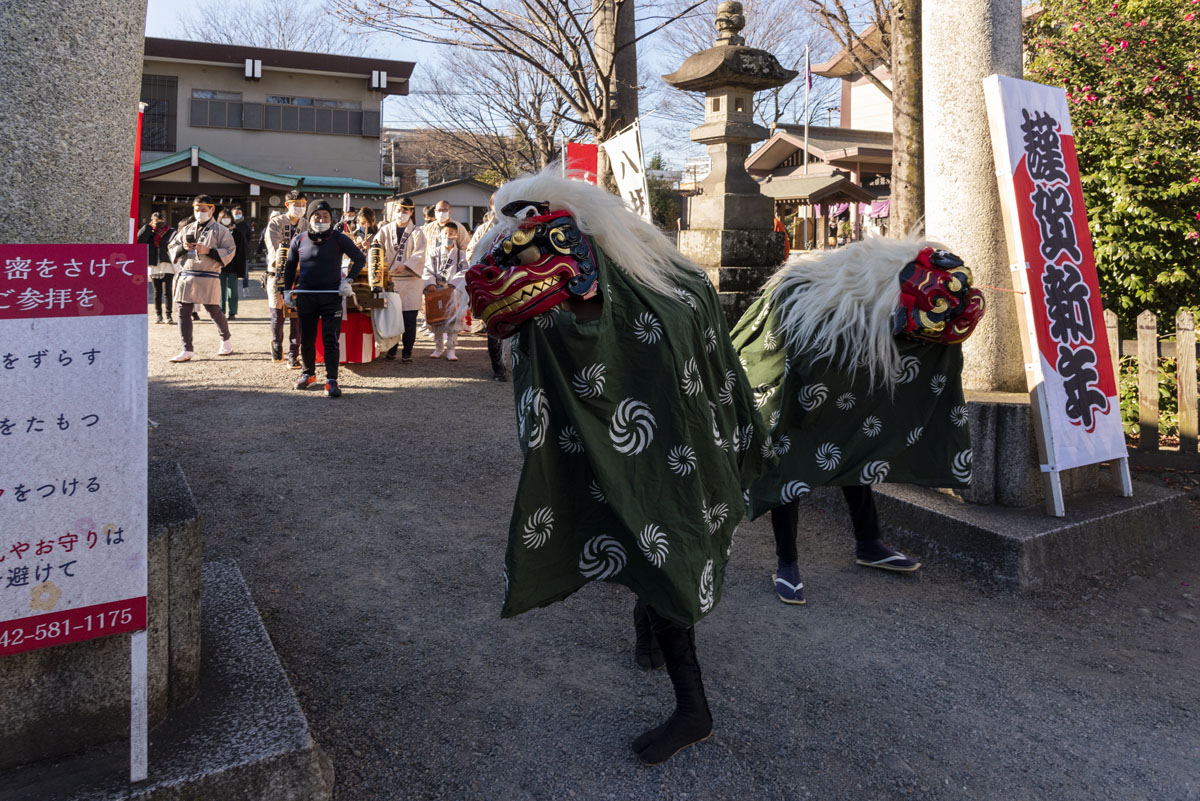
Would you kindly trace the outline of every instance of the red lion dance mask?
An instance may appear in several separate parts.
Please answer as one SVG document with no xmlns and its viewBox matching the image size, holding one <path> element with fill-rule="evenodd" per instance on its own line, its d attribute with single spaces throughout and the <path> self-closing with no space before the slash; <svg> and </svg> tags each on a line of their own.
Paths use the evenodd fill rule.
<svg viewBox="0 0 1200 801">
<path fill-rule="evenodd" d="M 958 344 L 968 338 L 984 313 L 985 301 L 980 290 L 971 287 L 972 275 L 961 259 L 950 252 L 927 247 L 922 249 L 914 261 L 909 262 L 898 274 L 901 288 L 900 305 L 893 316 L 893 333 L 940 344 Z"/>
<path fill-rule="evenodd" d="M 597 277 L 596 260 L 589 242 L 577 226 L 572 213 L 562 210 L 551 211 L 546 203 L 516 201 L 501 208 L 501 213 L 520 220 L 518 229 L 507 236 L 498 238 L 480 264 L 473 265 L 465 276 L 473 315 L 482 320 L 491 335 L 501 338 L 512 336 L 525 321 L 554 307 L 570 297 L 590 297 L 596 289 Z"/>
</svg>

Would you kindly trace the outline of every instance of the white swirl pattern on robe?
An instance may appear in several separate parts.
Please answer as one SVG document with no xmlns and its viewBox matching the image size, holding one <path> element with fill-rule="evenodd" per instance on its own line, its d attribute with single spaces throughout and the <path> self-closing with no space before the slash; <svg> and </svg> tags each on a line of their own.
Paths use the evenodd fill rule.
<svg viewBox="0 0 1200 801">
<path fill-rule="evenodd" d="M 772 331 L 767 333 L 764 339 L 763 346 L 764 352 L 774 352 L 779 346 L 779 341 L 774 331 Z"/>
<path fill-rule="evenodd" d="M 924 430 L 924 426 L 917 426 L 909 433 L 906 439 L 906 445 L 912 447 L 921 437 Z"/>
<path fill-rule="evenodd" d="M 673 289 L 677 296 L 694 310 L 698 310 L 698 306 L 694 295 L 681 287 L 677 287 Z"/>
<path fill-rule="evenodd" d="M 696 456 L 694 451 L 690 446 L 684 445 L 673 447 L 669 452 L 667 458 L 668 467 L 674 473 L 680 476 L 686 476 L 693 472 L 696 466 Z"/>
<path fill-rule="evenodd" d="M 810 492 L 810 485 L 804 482 L 798 481 L 789 481 L 781 489 L 780 499 L 781 503 L 789 503 Z"/>
<path fill-rule="evenodd" d="M 665 532 L 656 524 L 648 523 L 641 530 L 638 535 L 639 548 L 647 560 L 656 567 L 661 568 L 665 562 L 668 555 L 668 538 Z"/>
<path fill-rule="evenodd" d="M 973 455 L 972 450 L 968 449 L 956 454 L 952 462 L 951 471 L 954 476 L 963 482 L 970 482 L 972 475 L 972 460 Z"/>
<path fill-rule="evenodd" d="M 718 342 L 715 330 L 711 326 L 705 330 L 705 351 L 710 354 L 716 351 Z"/>
<path fill-rule="evenodd" d="M 824 403 L 828 393 L 827 387 L 823 384 L 808 385 L 801 388 L 798 398 L 800 405 L 807 411 L 813 411 Z"/>
<path fill-rule="evenodd" d="M 774 447 L 774 452 L 778 455 L 782 456 L 787 454 L 790 448 L 790 437 L 786 434 L 782 434 L 776 439 Z"/>
<path fill-rule="evenodd" d="M 607 502 L 606 498 L 597 480 L 594 479 L 590 484 L 588 488 L 589 493 L 593 499 L 602 504 L 606 504 Z"/>
<path fill-rule="evenodd" d="M 709 534 L 715 534 L 724 523 L 729 513 L 729 508 L 727 504 L 720 502 L 711 507 L 704 505 L 702 509 L 702 514 L 708 527 Z"/>
<path fill-rule="evenodd" d="M 895 366 L 892 376 L 895 382 L 899 384 L 905 384 L 909 383 L 917 378 L 920 367 L 920 360 L 914 356 L 903 356 Z"/>
<path fill-rule="evenodd" d="M 737 375 L 732 369 L 726 372 L 724 384 L 718 393 L 718 397 L 722 405 L 731 406 L 733 402 L 733 393 L 737 383 Z"/>
<path fill-rule="evenodd" d="M 890 468 L 889 462 L 883 460 L 874 460 L 865 464 L 859 476 L 860 484 L 865 485 L 872 485 L 881 483 L 885 480 Z"/>
<path fill-rule="evenodd" d="M 714 597 L 713 560 L 709 558 L 701 574 L 699 584 L 698 599 L 700 603 L 700 609 L 702 613 L 706 613 L 711 610 L 714 602 Z"/>
<path fill-rule="evenodd" d="M 958 405 L 951 410 L 950 416 L 953 424 L 960 427 L 966 425 L 968 421 L 968 410 L 966 405 Z"/>
<path fill-rule="evenodd" d="M 869 437 L 874 437 L 881 433 L 882 429 L 882 421 L 878 416 L 871 415 L 864 420 L 862 428 L 865 435 Z"/>
<path fill-rule="evenodd" d="M 681 379 L 681 388 L 684 393 L 689 396 L 694 396 L 699 394 L 703 388 L 702 381 L 698 365 L 695 358 L 690 358 L 685 364 L 682 378 Z"/>
<path fill-rule="evenodd" d="M 558 439 L 559 444 L 563 451 L 570 454 L 581 454 L 585 450 L 582 438 L 573 426 L 566 426 L 560 432 Z"/>
<path fill-rule="evenodd" d="M 603 393 L 605 382 L 605 365 L 601 363 L 596 363 L 580 369 L 573 377 L 572 384 L 574 391 L 579 397 L 588 399 L 600 397 Z"/>
<path fill-rule="evenodd" d="M 937 374 L 930 379 L 930 388 L 934 395 L 940 396 L 947 385 L 948 377 L 944 374 Z"/>
<path fill-rule="evenodd" d="M 522 430 L 527 432 L 527 444 L 530 449 L 536 449 L 544 443 L 549 423 L 549 404 L 545 393 L 541 388 L 531 387 L 525 391 L 521 399 L 522 415 Z"/>
<path fill-rule="evenodd" d="M 770 386 L 760 391 L 755 389 L 754 395 L 756 408 L 761 410 L 764 405 L 769 402 L 769 401 L 779 387 L 774 386 Z"/>
<path fill-rule="evenodd" d="M 609 535 L 597 535 L 586 542 L 581 553 L 578 566 L 580 571 L 585 577 L 595 580 L 603 580 L 613 577 L 622 571 L 626 563 L 626 553 L 619 541 Z"/>
<path fill-rule="evenodd" d="M 661 323 L 657 317 L 650 312 L 643 312 L 636 319 L 632 327 L 632 331 L 637 339 L 644 344 L 655 344 L 662 338 L 663 332 Z"/>
<path fill-rule="evenodd" d="M 548 541 L 553 532 L 553 510 L 549 507 L 544 507 L 535 511 L 527 520 L 524 526 L 523 541 L 527 548 L 534 549 L 541 547 Z"/>
<path fill-rule="evenodd" d="M 856 400 L 856 396 L 851 392 L 842 393 L 837 399 L 836 404 L 837 408 L 842 411 L 848 411 L 854 407 Z"/>
<path fill-rule="evenodd" d="M 627 398 L 619 403 L 610 422 L 609 434 L 615 449 L 625 455 L 636 455 L 646 449 L 653 440 L 656 424 L 654 416 L 647 404 L 632 398 Z"/>
<path fill-rule="evenodd" d="M 841 454 L 841 450 L 833 442 L 827 442 L 818 447 L 815 455 L 816 463 L 821 469 L 829 471 L 835 470 L 840 462 Z"/>
</svg>

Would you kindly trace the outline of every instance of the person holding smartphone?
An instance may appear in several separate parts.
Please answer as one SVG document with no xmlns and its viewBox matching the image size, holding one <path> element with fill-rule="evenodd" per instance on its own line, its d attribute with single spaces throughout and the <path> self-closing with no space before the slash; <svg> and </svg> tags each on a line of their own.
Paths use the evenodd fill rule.
<svg viewBox="0 0 1200 801">
<path fill-rule="evenodd" d="M 225 356 L 233 353 L 228 322 L 220 307 L 220 277 L 223 267 L 233 259 L 235 252 L 235 243 L 230 230 L 214 221 L 215 203 L 210 195 L 200 194 L 193 199 L 194 220 L 184 225 L 168 247 L 172 262 L 180 266 L 180 271 L 175 284 L 174 301 L 178 304 L 180 336 L 183 350 L 169 361 L 174 362 L 185 362 L 193 359 L 193 311 L 196 305 L 203 305 L 218 328 L 221 340 L 218 355 Z"/>
</svg>

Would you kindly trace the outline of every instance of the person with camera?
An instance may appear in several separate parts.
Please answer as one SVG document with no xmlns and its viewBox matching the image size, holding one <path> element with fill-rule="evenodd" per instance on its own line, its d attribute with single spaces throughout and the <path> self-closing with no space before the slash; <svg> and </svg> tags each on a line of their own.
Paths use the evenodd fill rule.
<svg viewBox="0 0 1200 801">
<path fill-rule="evenodd" d="M 172 324 L 172 285 L 175 272 L 168 250 L 168 245 L 172 232 L 159 212 L 154 212 L 151 216 L 150 221 L 138 231 L 136 242 L 148 245 L 148 262 L 149 272 L 154 288 L 154 299 L 157 324 L 163 324 L 163 306 L 166 306 L 166 322 Z"/>
<path fill-rule="evenodd" d="M 275 362 L 282 362 L 284 357 L 282 348 L 285 313 L 283 298 L 284 287 L 280 280 L 286 256 L 281 257 L 281 248 L 285 247 L 299 234 L 309 229 L 306 216 L 307 198 L 302 190 L 294 189 L 285 196 L 286 212 L 272 217 L 267 226 L 264 236 L 267 252 L 266 288 L 268 301 L 271 311 L 272 357 Z M 288 319 L 289 365 L 293 368 L 300 368 L 296 319 Z"/>
<path fill-rule="evenodd" d="M 234 257 L 236 246 L 231 232 L 213 219 L 215 203 L 211 196 L 202 193 L 193 199 L 194 220 L 183 226 L 169 247 L 170 259 L 181 268 L 175 284 L 174 299 L 178 306 L 180 335 L 183 350 L 169 361 L 176 362 L 190 361 L 193 356 L 193 312 L 196 305 L 203 305 L 217 326 L 222 341 L 217 354 L 223 356 L 233 354 L 231 336 L 226 318 L 219 305 L 221 271 Z"/>
<path fill-rule="evenodd" d="M 308 211 L 308 230 L 292 238 L 284 268 L 284 302 L 296 309 L 297 313 L 303 371 L 295 389 L 307 389 L 316 382 L 315 369 L 317 324 L 321 324 L 326 378 L 324 389 L 326 396 L 336 398 L 342 394 L 337 382 L 340 353 L 339 336 L 343 316 L 342 297 L 343 281 L 348 285 L 365 266 L 366 258 L 349 236 L 333 229 L 333 214 L 329 204 L 324 200 L 314 203 Z M 342 256 L 349 257 L 350 266 L 344 280 L 342 272 Z"/>
</svg>

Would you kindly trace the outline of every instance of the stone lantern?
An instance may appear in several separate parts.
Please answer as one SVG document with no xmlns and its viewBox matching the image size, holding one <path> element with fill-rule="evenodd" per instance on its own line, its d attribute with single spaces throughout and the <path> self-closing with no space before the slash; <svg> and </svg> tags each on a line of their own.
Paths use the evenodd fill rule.
<svg viewBox="0 0 1200 801">
<path fill-rule="evenodd" d="M 721 2 L 716 17 L 717 45 L 689 57 L 677 71 L 662 78 L 674 88 L 705 93 L 705 122 L 691 132 L 690 139 L 705 145 L 713 165 L 710 173 L 699 185 L 700 194 L 689 199 L 689 229 L 679 233 L 680 252 L 707 268 L 731 319 L 735 319 L 768 274 L 786 258 L 784 234 L 773 232 L 773 199 L 764 195 L 744 166 L 752 144 L 767 138 L 770 131 L 753 121 L 753 97 L 756 92 L 781 86 L 795 78 L 798 72 L 783 68 L 771 53 L 746 46 L 740 32 L 746 23 L 740 2 Z"/>
</svg>

